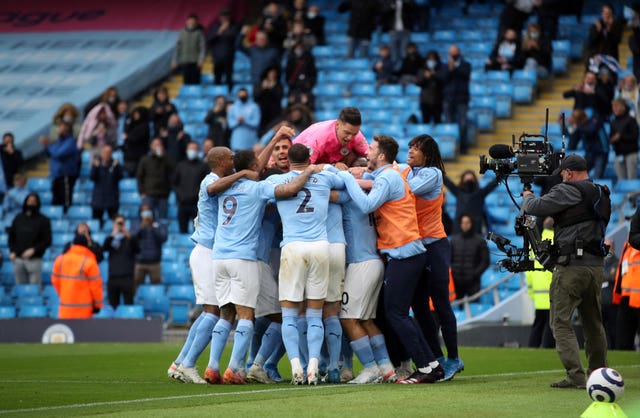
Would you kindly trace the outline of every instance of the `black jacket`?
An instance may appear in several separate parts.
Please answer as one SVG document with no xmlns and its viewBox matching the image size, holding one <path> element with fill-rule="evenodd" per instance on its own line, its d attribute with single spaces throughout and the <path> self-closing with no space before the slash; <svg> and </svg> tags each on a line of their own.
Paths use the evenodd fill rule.
<svg viewBox="0 0 640 418">
<path fill-rule="evenodd" d="M 639 149 L 638 140 L 639 128 L 636 119 L 630 116 L 628 112 L 621 116 L 615 117 L 611 122 L 611 135 L 618 133 L 620 134 L 620 139 L 616 142 L 612 143 L 616 155 L 627 155 L 633 153 L 637 153 Z"/>
<path fill-rule="evenodd" d="M 16 216 L 8 230 L 8 242 L 10 251 L 15 253 L 18 258 L 27 248 L 35 248 L 34 254 L 32 258 L 42 258 L 45 251 L 51 245 L 52 239 L 50 219 L 39 212 L 40 205 L 40 201 L 38 196 L 37 212 L 33 213 L 27 213 L 26 206 L 27 199 L 32 195 L 39 196 L 35 193 L 30 193 L 25 200 L 25 204 L 23 204 L 23 211 Z"/>
<path fill-rule="evenodd" d="M 119 163 L 115 165 L 111 163 L 104 165 L 102 163 L 98 166 L 92 165 L 90 173 L 90 180 L 94 182 L 91 204 L 92 208 L 97 209 L 110 209 L 119 207 L 119 182 L 123 177 L 123 171 L 122 167 Z"/>
<path fill-rule="evenodd" d="M 171 191 L 171 179 L 174 165 L 166 154 L 161 157 L 153 155 L 146 155 L 139 163 L 136 176 L 138 184 L 138 189 L 140 194 L 144 194 L 156 198 L 168 198 Z"/>
<path fill-rule="evenodd" d="M 454 282 L 467 285 L 472 283 L 479 284 L 482 275 L 489 265 L 489 253 L 487 244 L 481 235 L 476 233 L 471 230 L 470 233 L 462 233 L 451 236 L 451 250 L 452 254 L 451 261 L 451 266 Z"/>
<path fill-rule="evenodd" d="M 150 134 L 148 111 L 146 108 L 139 107 L 131 111 L 125 122 L 125 128 L 124 130 L 127 135 L 123 148 L 124 160 L 127 161 L 137 161 L 147 153 L 149 148 Z M 138 120 L 133 120 L 132 116 L 131 116 L 134 111 L 139 111 L 142 117 Z"/>
<path fill-rule="evenodd" d="M 182 205 L 197 204 L 200 185 L 201 180 L 210 172 L 209 166 L 199 159 L 194 160 L 184 160 L 177 164 L 174 175 L 173 184 L 177 201 Z"/>
<path fill-rule="evenodd" d="M 443 82 L 443 96 L 447 102 L 459 104 L 467 104 L 470 98 L 469 87 L 469 83 L 471 71 L 471 64 L 463 59 L 465 58 L 460 58 L 461 60 L 460 64 L 452 70 L 449 70 L 448 65 L 445 65 L 441 71 L 440 76 Z"/>
<path fill-rule="evenodd" d="M 120 244 L 117 248 L 113 246 L 114 237 L 110 235 L 105 239 L 103 247 L 104 251 L 108 253 L 109 275 L 109 279 L 120 278 L 133 278 L 134 273 L 135 257 L 139 250 L 139 246 L 137 238 L 135 236 L 131 236 L 131 238 L 124 237 L 120 240 Z"/>
<path fill-rule="evenodd" d="M 446 175 L 443 180 L 445 185 L 448 189 L 456 198 L 456 212 L 454 218 L 454 231 L 458 233 L 460 216 L 464 214 L 468 214 L 472 217 L 475 230 L 480 234 L 482 231 L 482 226 L 486 224 L 486 216 L 484 208 L 485 197 L 499 185 L 499 182 L 495 179 L 485 186 L 481 188 L 477 187 L 470 190 L 463 189 L 454 184 Z"/>
</svg>

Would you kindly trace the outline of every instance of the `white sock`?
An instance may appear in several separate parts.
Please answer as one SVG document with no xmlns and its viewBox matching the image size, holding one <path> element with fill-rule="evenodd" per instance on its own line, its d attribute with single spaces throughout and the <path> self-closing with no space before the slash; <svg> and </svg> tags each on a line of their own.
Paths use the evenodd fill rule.
<svg viewBox="0 0 640 418">
<path fill-rule="evenodd" d="M 429 366 L 421 368 L 418 368 L 418 371 L 422 373 L 429 374 L 432 370 L 433 369 Z"/>
</svg>

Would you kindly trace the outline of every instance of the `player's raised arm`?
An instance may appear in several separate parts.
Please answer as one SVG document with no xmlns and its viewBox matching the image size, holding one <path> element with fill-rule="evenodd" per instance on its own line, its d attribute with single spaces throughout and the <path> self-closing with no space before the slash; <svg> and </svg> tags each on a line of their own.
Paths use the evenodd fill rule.
<svg viewBox="0 0 640 418">
<path fill-rule="evenodd" d="M 294 195 L 303 188 L 305 184 L 311 175 L 318 172 L 322 170 L 322 166 L 310 165 L 289 183 L 281 184 L 276 187 L 274 192 L 276 198 L 282 198 L 289 197 Z"/>
<path fill-rule="evenodd" d="M 258 180 L 258 173 L 253 170 L 246 169 L 239 172 L 221 178 L 213 182 L 207 186 L 207 193 L 211 196 L 215 194 L 220 193 L 228 189 L 233 183 L 242 178 L 245 177 L 252 180 Z"/>
<path fill-rule="evenodd" d="M 289 126 L 285 125 L 282 125 L 266 146 L 261 152 L 258 157 L 258 161 L 257 172 L 259 173 L 263 171 L 267 164 L 273 152 L 275 146 L 280 140 L 287 139 L 291 140 L 295 134 L 295 130 Z"/>
</svg>

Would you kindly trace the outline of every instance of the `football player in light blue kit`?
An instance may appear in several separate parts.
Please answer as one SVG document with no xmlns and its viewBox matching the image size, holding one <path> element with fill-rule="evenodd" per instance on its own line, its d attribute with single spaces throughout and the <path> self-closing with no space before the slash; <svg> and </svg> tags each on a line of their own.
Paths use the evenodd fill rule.
<svg viewBox="0 0 640 418">
<path fill-rule="evenodd" d="M 277 185 L 245 179 L 238 180 L 227 189 L 218 194 L 218 222 L 213 250 L 216 293 L 221 309 L 220 319 L 212 331 L 212 346 L 210 360 L 205 373 L 205 380 L 213 384 L 225 382 L 232 384 L 245 384 L 245 361 L 248 345 L 252 338 L 254 314 L 260 286 L 257 258 L 260 231 L 266 203 L 270 200 L 292 196 L 299 191 L 316 168 L 310 165 L 300 176 L 285 184 Z M 236 314 L 238 319 L 230 363 L 221 379 L 219 370 L 219 360 Z M 236 171 L 251 169 L 257 173 L 258 162 L 252 151 L 240 151 L 233 157 Z"/>
<path fill-rule="evenodd" d="M 212 251 L 217 221 L 218 201 L 216 196 L 210 196 L 207 192 L 207 186 L 217 181 L 222 177 L 227 176 L 224 181 L 229 185 L 247 173 L 240 173 L 234 174 L 232 170 L 233 166 L 224 162 L 222 148 L 212 148 L 207 155 L 207 161 L 211 168 L 211 172 L 201 181 L 198 202 L 198 216 L 196 228 L 190 239 L 196 244 L 190 255 L 189 261 L 193 279 L 196 303 L 203 305 L 203 311 L 190 328 L 187 338 L 178 356 L 168 370 L 168 376 L 189 383 L 207 383 L 199 375 L 195 365 L 197 359 L 208 344 L 211 338 L 211 333 L 219 318 L 220 312 L 212 280 Z"/>
<path fill-rule="evenodd" d="M 292 384 L 296 385 L 304 383 L 305 378 L 299 352 L 299 337 L 296 321 L 306 299 L 307 337 L 309 356 L 306 380 L 311 384 L 317 384 L 320 353 L 324 337 L 324 328 L 322 318 L 322 309 L 327 293 L 329 278 L 329 246 L 326 226 L 330 189 L 344 189 L 344 182 L 334 174 L 324 172 L 312 175 L 297 195 L 291 198 L 278 200 L 277 205 L 283 224 L 283 240 L 281 246 L 282 252 L 279 279 L 279 298 L 281 302 L 283 319 L 282 332 L 284 342 L 292 367 Z M 294 180 L 300 176 L 300 170 L 305 170 L 309 163 L 309 150 L 303 144 L 294 144 L 288 152 L 291 169 L 290 173 L 272 176 L 266 179 L 274 184 L 285 184 Z"/>
</svg>

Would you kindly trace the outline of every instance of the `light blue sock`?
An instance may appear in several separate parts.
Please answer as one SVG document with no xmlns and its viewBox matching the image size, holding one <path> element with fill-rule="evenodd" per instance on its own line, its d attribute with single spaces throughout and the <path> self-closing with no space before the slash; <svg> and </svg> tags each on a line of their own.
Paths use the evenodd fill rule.
<svg viewBox="0 0 640 418">
<path fill-rule="evenodd" d="M 174 362 L 176 365 L 180 365 L 189 351 L 196 333 L 196 330 L 201 320 L 203 319 L 205 312 L 202 312 L 194 322 L 191 327 L 188 333 L 187 338 L 178 356 Z"/>
<path fill-rule="evenodd" d="M 261 347 L 263 336 L 266 330 L 272 322 L 266 317 L 255 318 L 253 336 L 250 344 L 248 357 L 247 360 L 247 367 L 250 367 L 253 363 L 255 358 Z M 280 325 L 278 323 L 278 328 Z"/>
<path fill-rule="evenodd" d="M 324 335 L 325 341 L 328 351 L 328 370 L 338 369 L 338 363 L 340 356 L 342 337 L 342 328 L 338 316 L 334 316 L 326 317 L 323 321 L 324 327 Z"/>
<path fill-rule="evenodd" d="M 383 334 L 378 334 L 370 338 L 370 342 L 371 346 L 375 359 L 376 363 L 380 366 L 380 365 L 391 364 L 385 341 Z"/>
<path fill-rule="evenodd" d="M 194 367 L 197 360 L 200 355 L 204 350 L 211 340 L 212 331 L 219 319 L 219 317 L 210 313 L 205 313 L 204 318 L 200 321 L 197 329 L 190 349 L 183 361 L 184 367 Z"/>
<path fill-rule="evenodd" d="M 254 326 L 252 321 L 247 319 L 239 319 L 234 336 L 234 343 L 230 361 L 229 363 L 229 367 L 232 371 L 237 373 L 240 370 L 245 368 L 246 357 L 248 348 L 253 335 Z"/>
<path fill-rule="evenodd" d="M 372 367 L 376 365 L 376 360 L 373 351 L 371 347 L 370 341 L 368 336 L 364 336 L 350 343 L 351 347 L 358 358 L 365 368 Z"/>
<path fill-rule="evenodd" d="M 232 327 L 231 323 L 223 319 L 219 319 L 212 331 L 211 338 L 210 358 L 207 366 L 219 372 L 220 368 L 219 363 L 221 355 L 225 347 L 228 336 Z"/>
<path fill-rule="evenodd" d="M 279 362 L 286 352 L 284 345 L 281 339 L 276 346 L 264 364 L 265 368 L 268 367 L 277 368 Z"/>
<path fill-rule="evenodd" d="M 282 308 L 282 316 L 283 320 L 281 329 L 283 342 L 289 359 L 300 358 L 299 345 L 299 335 L 297 327 L 298 309 L 292 308 Z"/>
<path fill-rule="evenodd" d="M 307 339 L 309 359 L 314 358 L 319 359 L 324 337 L 324 328 L 322 318 L 322 309 L 311 309 L 307 308 L 306 312 L 307 322 Z"/>
<path fill-rule="evenodd" d="M 307 331 L 308 325 L 306 316 L 302 315 L 303 316 L 297 316 L 296 322 L 298 331 L 298 335 L 300 359 L 302 365 L 305 370 L 308 364 L 309 354 L 307 340 Z"/>
<path fill-rule="evenodd" d="M 267 358 L 272 354 L 276 347 L 282 340 L 281 325 L 278 323 L 272 322 L 263 334 L 262 343 L 258 352 L 254 359 L 254 363 L 263 366 Z"/>
<path fill-rule="evenodd" d="M 342 368 L 353 369 L 353 352 L 349 340 L 343 332 L 343 337 L 341 347 L 341 354 Z"/>
</svg>

